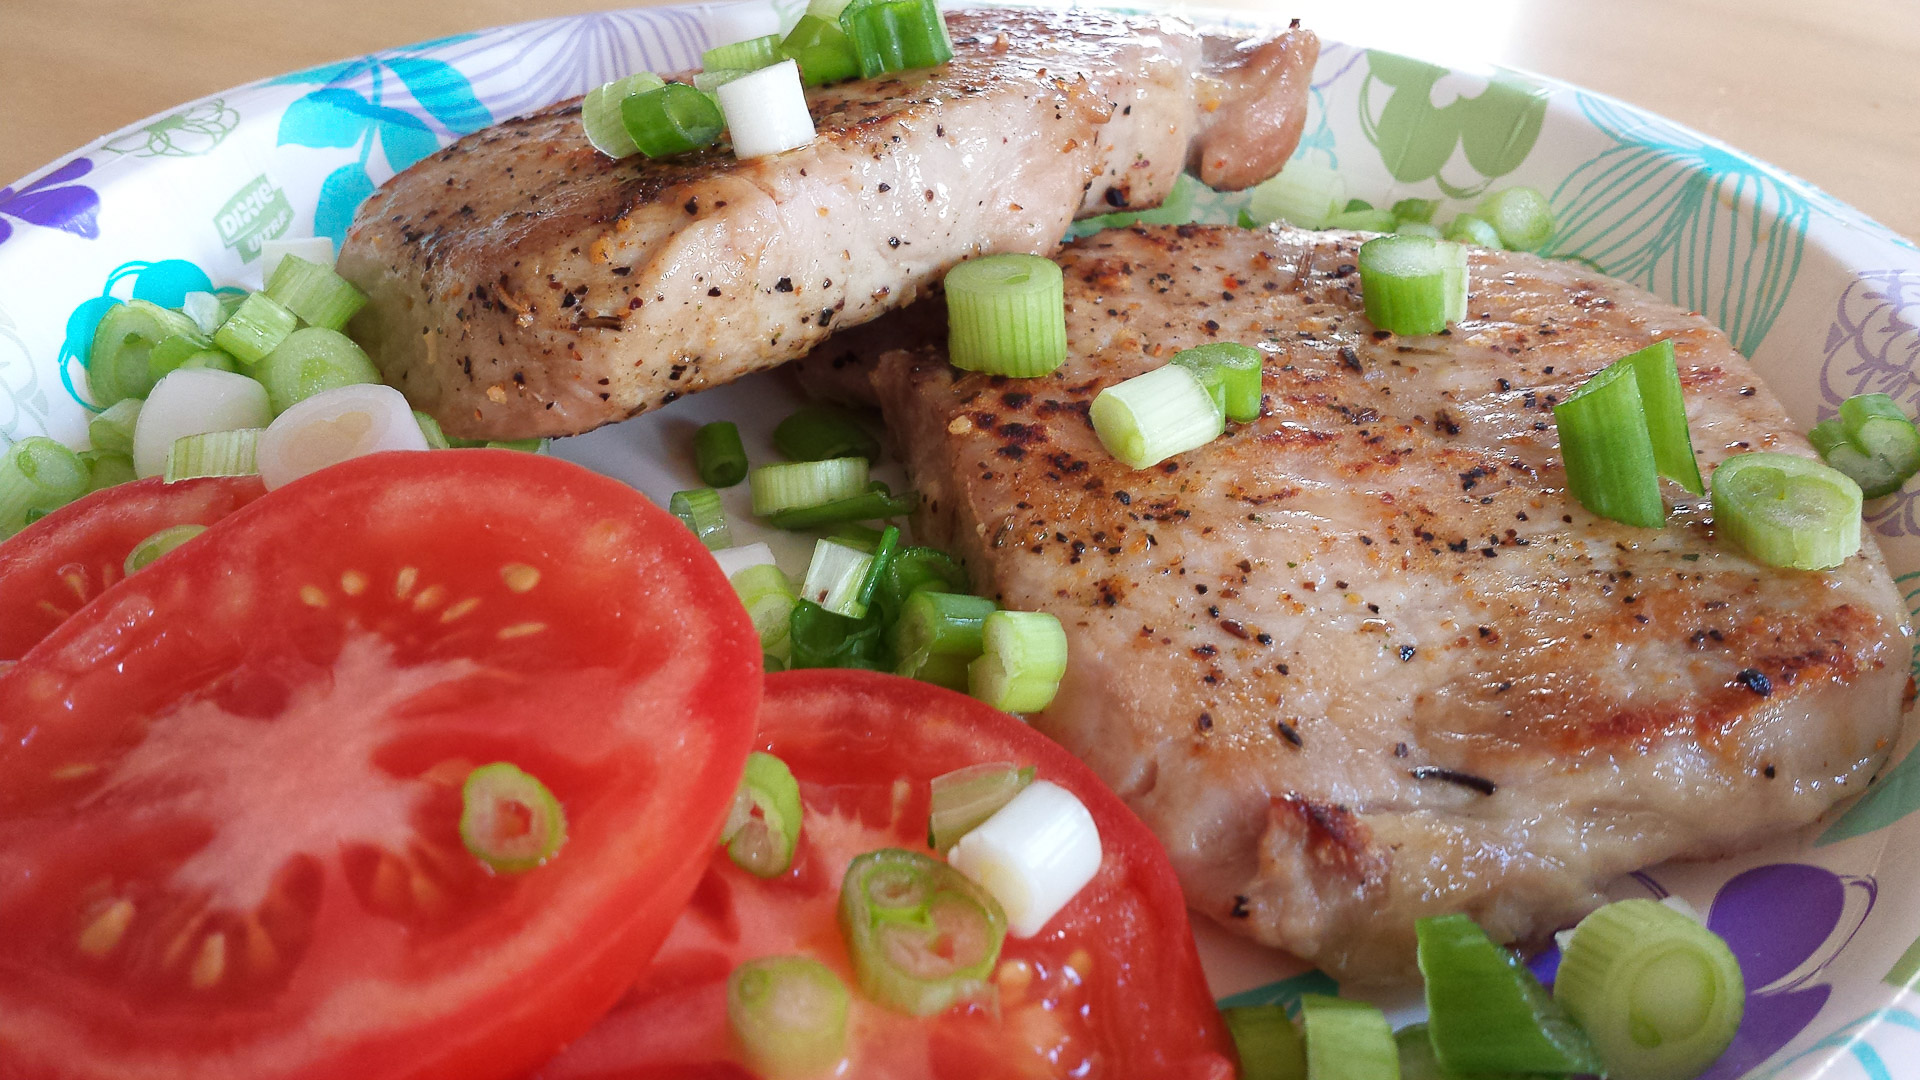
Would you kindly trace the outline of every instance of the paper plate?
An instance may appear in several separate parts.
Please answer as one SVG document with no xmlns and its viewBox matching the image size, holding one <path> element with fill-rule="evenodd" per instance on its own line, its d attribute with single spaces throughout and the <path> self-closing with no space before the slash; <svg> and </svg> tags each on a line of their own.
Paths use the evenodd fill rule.
<svg viewBox="0 0 1920 1080">
<path fill-rule="evenodd" d="M 47 435 L 82 446 L 88 414 L 82 358 L 102 310 L 135 296 L 169 306 L 210 285 L 259 286 L 259 244 L 272 236 L 342 235 L 358 205 L 380 182 L 458 136 L 639 69 L 689 69 L 708 42 L 710 8 L 691 6 L 559 18 L 431 41 L 298 72 L 212 96 L 95 142 L 0 192 L 0 436 Z M 1383 206 L 1401 197 L 1445 198 L 1451 214 L 1488 189 L 1526 183 L 1550 194 L 1558 227 L 1547 254 L 1583 260 L 1713 319 L 1756 365 L 1802 425 L 1826 418 L 1851 394 L 1885 391 L 1920 412 L 1920 249 L 1800 180 L 1696 133 L 1602 96 L 1516 71 L 1459 71 L 1349 44 L 1326 42 L 1314 77 L 1310 120 L 1296 157 L 1320 158 L 1340 170 L 1351 194 Z M 1660 866 L 1618 882 L 1617 895 L 1681 896 L 1734 946 L 1749 983 L 1745 1025 L 1711 1077 L 1920 1078 L 1920 869 L 1920 759 L 1911 730 L 1870 792 L 1820 823 L 1725 863 Z M 751 453 L 771 457 L 770 427 L 795 401 L 783 380 L 762 375 L 556 447 L 557 452 L 629 480 L 656 499 L 694 483 L 688 436 L 693 425 L 722 416 L 741 421 Z M 1214 986 L 1228 1003 L 1284 1001 L 1334 983 L 1282 956 L 1198 926 Z M 1910 600 L 1920 597 L 1920 490 L 1871 504 L 1867 518 Z M 1245 197 L 1203 195 L 1200 220 L 1234 221 Z M 754 533 L 739 488 L 728 493 L 739 536 Z M 805 565 L 798 542 L 781 533 L 775 540 L 790 571 Z M 1412 1000 L 1388 1000 L 1398 1022 L 1414 1015 Z"/>
</svg>

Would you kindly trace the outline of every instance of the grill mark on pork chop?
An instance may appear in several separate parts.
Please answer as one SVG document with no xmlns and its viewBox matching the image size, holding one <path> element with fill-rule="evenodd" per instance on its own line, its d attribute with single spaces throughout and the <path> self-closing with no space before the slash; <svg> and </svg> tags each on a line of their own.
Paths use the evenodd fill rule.
<svg viewBox="0 0 1920 1080">
<path fill-rule="evenodd" d="M 586 143 L 576 100 L 507 121 L 457 141 L 391 180 L 364 205 L 342 248 L 339 270 L 370 296 L 353 329 L 386 379 L 459 438 L 518 438 L 579 433 L 802 354 L 829 334 L 910 302 L 958 260 L 993 251 L 1052 252 L 1074 216 L 1158 204 L 1191 156 L 1204 181 L 1230 188 L 1277 172 L 1297 141 L 1318 42 L 1302 30 L 1251 42 L 1206 40 L 1178 20 L 1075 12 L 993 10 L 949 14 L 956 55 L 948 65 L 808 91 L 819 138 L 809 147 L 754 161 L 736 161 L 727 142 L 671 160 L 609 159 Z"/>
<path fill-rule="evenodd" d="M 1070 361 L 1052 376 L 1016 381 L 953 371 L 924 325 L 914 347 L 882 351 L 872 380 L 925 501 L 915 524 L 924 540 L 952 548 L 1001 603 L 1060 616 L 1073 657 L 1058 700 L 1033 722 L 1093 765 L 1165 840 L 1194 906 L 1263 941 L 1292 949 L 1347 980 L 1411 975 L 1413 920 L 1442 910 L 1468 911 L 1501 940 L 1536 939 L 1596 906 L 1613 876 L 1671 857 L 1717 857 L 1808 821 L 1865 785 L 1896 738 L 1906 683 L 1906 613 L 1872 542 L 1835 572 L 1813 574 L 1762 567 L 1716 537 L 1705 501 L 1681 496 L 1664 530 L 1637 530 L 1596 518 L 1566 496 L 1549 409 L 1612 359 L 1661 338 L 1674 340 L 1702 469 L 1746 448 L 1812 453 L 1744 361 L 1706 321 L 1576 265 L 1475 250 L 1468 316 L 1444 335 L 1401 339 L 1366 322 L 1352 271 L 1359 235 L 1195 228 L 1111 230 L 1065 250 Z M 1208 339 L 1255 343 L 1265 354 L 1262 417 L 1160 467 L 1130 471 L 1101 449 L 1083 416 L 1098 391 Z M 1047 451 L 1010 462 L 996 453 L 1006 423 L 1044 425 Z"/>
</svg>

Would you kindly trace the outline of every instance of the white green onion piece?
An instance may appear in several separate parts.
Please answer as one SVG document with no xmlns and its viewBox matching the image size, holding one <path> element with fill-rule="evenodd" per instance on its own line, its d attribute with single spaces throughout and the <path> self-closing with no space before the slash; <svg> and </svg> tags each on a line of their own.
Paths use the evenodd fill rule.
<svg viewBox="0 0 1920 1080">
<path fill-rule="evenodd" d="M 123 564 L 124 573 L 131 575 L 141 570 L 163 556 L 206 531 L 207 526 L 198 524 L 181 524 L 157 531 L 140 542 L 130 551 Z"/>
<path fill-rule="evenodd" d="M 1399 1053 L 1389 1024 L 1381 1009 L 1364 1002 L 1308 993 L 1300 1001 L 1308 1077 L 1312 1080 L 1397 1080 Z"/>
<path fill-rule="evenodd" d="M 1008 253 L 973 259 L 955 265 L 944 277 L 949 327 L 948 351 L 951 362 L 960 369 L 1013 377 L 1034 377 L 1054 372 L 1067 357 L 1062 271 L 1054 261 L 1036 255 Z"/>
<path fill-rule="evenodd" d="M 734 970 L 727 984 L 727 1014 L 731 1031 L 752 1068 L 767 1080 L 804 1080 L 831 1075 L 845 1054 L 850 994 L 833 971 L 815 959 L 798 955 L 750 960 Z"/>
<path fill-rule="evenodd" d="M 811 144 L 816 133 L 804 94 L 797 64 L 789 59 L 752 72 L 722 85 L 715 91 L 731 137 L 736 158 L 746 160 L 772 155 Z"/>
<path fill-rule="evenodd" d="M 1855 480 L 1861 486 L 1864 499 L 1874 499 L 1895 493 L 1920 467 L 1920 431 L 1906 412 L 1891 396 L 1882 393 L 1852 396 L 1840 405 L 1838 417 L 1817 424 L 1809 433 L 1809 439 L 1827 463 Z"/>
<path fill-rule="evenodd" d="M 271 280 L 283 258 L 290 255 L 297 256 L 318 266 L 331 267 L 335 265 L 336 257 L 332 240 L 323 236 L 291 237 L 265 240 L 261 246 L 261 268 L 263 284 Z"/>
<path fill-rule="evenodd" d="M 273 420 L 262 439 L 259 450 L 260 473 L 270 491 L 324 467 L 356 457 L 386 450 L 426 450 L 428 445 L 406 399 L 398 390 L 379 384 L 359 384 L 323 391 L 301 401 Z"/>
<path fill-rule="evenodd" d="M 874 558 L 871 554 L 830 540 L 818 540 L 801 591 L 802 597 L 835 614 L 857 619 L 865 616 L 868 607 L 858 597 Z"/>
<path fill-rule="evenodd" d="M 1304 1044 L 1299 1031 L 1283 1005 L 1269 1004 L 1224 1008 L 1221 1013 L 1234 1042 L 1240 1065 L 1239 1080 L 1308 1080 Z M 1399 1080 L 1427 1080 L 1403 1076 Z"/>
<path fill-rule="evenodd" d="M 94 449 L 131 455 L 133 448 L 133 441 L 138 419 L 144 404 L 144 399 L 126 398 L 114 404 L 92 418 L 89 424 L 88 435 Z"/>
<path fill-rule="evenodd" d="M 334 271 L 330 265 L 321 265 L 291 253 L 281 261 L 267 281 L 264 291 L 310 326 L 334 330 L 344 327 L 354 314 L 368 302 L 365 294 Z"/>
<path fill-rule="evenodd" d="M 180 311 L 192 320 L 202 335 L 211 338 L 226 317 L 226 311 L 218 296 L 212 293 L 195 291 L 184 295 Z"/>
<path fill-rule="evenodd" d="M 1468 291 L 1466 250 L 1459 245 L 1422 236 L 1396 235 L 1372 239 L 1361 246 L 1357 260 L 1366 315 L 1378 327 L 1398 335 L 1436 335 L 1450 322 L 1464 318 Z"/>
<path fill-rule="evenodd" d="M 968 667 L 968 692 L 972 696 L 996 708 L 1010 712 L 1029 713 L 1044 709 L 1053 700 L 1067 665 L 1068 644 L 1060 619 L 1048 613 L 1008 611 L 997 611 L 987 616 L 983 624 L 984 653 Z"/>
<path fill-rule="evenodd" d="M 1840 565 L 1860 550 L 1862 494 L 1859 484 L 1839 471 L 1811 459 L 1780 453 L 1760 452 L 1737 455 L 1722 462 L 1710 478 L 1715 532 L 1727 536 L 1757 560 L 1772 566 L 1809 570 L 1827 569 Z"/>
<path fill-rule="evenodd" d="M 963 836 L 983 823 L 1032 782 L 1036 770 L 1031 765 L 1023 768 L 1009 762 L 991 762 L 973 765 L 935 777 L 930 783 L 929 846 L 936 851 L 945 853 Z"/>
<path fill-rule="evenodd" d="M 508 762 L 497 762 L 473 769 L 462 786 L 463 808 L 459 824 L 459 832 L 466 849 L 495 873 L 516 874 L 533 870 L 557 855 L 566 839 L 568 825 L 563 805 L 541 781 Z"/>
<path fill-rule="evenodd" d="M 1248 213 L 1259 226 L 1279 220 L 1304 228 L 1320 228 L 1344 207 L 1346 186 L 1343 178 L 1329 165 L 1317 158 L 1301 158 L 1288 162 L 1280 173 L 1253 188 L 1248 205 Z"/>
<path fill-rule="evenodd" d="M 819 461 L 776 464 L 754 468 L 749 475 L 753 514 L 763 517 L 790 509 L 816 506 L 860 495 L 867 489 L 869 465 L 866 458 L 850 457 Z"/>
<path fill-rule="evenodd" d="M 696 73 L 693 77 L 693 84 L 695 88 L 711 95 L 716 94 L 719 87 L 749 73 L 752 69 L 725 68 L 723 69 L 709 69 Z"/>
<path fill-rule="evenodd" d="M 582 99 L 582 124 L 589 143 L 602 153 L 614 158 L 623 158 L 639 152 L 638 146 L 627 132 L 622 115 L 621 104 L 627 97 L 662 87 L 665 81 L 651 72 L 641 72 L 602 85 L 588 92 Z"/>
<path fill-rule="evenodd" d="M 785 657 L 788 645 L 792 611 L 797 601 L 797 597 L 785 574 L 771 562 L 750 565 L 728 576 L 758 633 L 763 652 Z"/>
<path fill-rule="evenodd" d="M 1099 438 L 1108 451 L 1134 469 L 1147 468 L 1173 456 L 1207 444 L 1226 430 L 1224 411 L 1197 376 L 1185 366 L 1169 364 L 1103 389 L 1092 404 L 1090 417 Z"/>
<path fill-rule="evenodd" d="M 949 854 L 949 864 L 994 896 L 1005 913 L 1009 934 L 1019 939 L 1039 934 L 1098 872 L 1102 857 L 1100 836 L 1089 812 L 1074 794 L 1048 780 L 1034 780 L 978 826 L 960 837 Z"/>
<path fill-rule="evenodd" d="M 723 574 L 730 580 L 744 570 L 758 566 L 776 566 L 776 561 L 769 544 L 762 542 L 712 550 L 712 554 Z"/>
<path fill-rule="evenodd" d="M 200 477 L 253 475 L 258 472 L 258 447 L 264 428 L 246 428 L 187 435 L 174 441 L 165 460 L 164 477 L 167 484 Z"/>
<path fill-rule="evenodd" d="M 803 825 L 803 808 L 796 780 L 787 765 L 775 755 L 757 751 L 749 754 L 736 797 L 736 806 L 744 806 L 745 813 L 737 823 L 730 820 L 725 842 L 730 860 L 742 869 L 764 879 L 785 873 L 791 866 Z"/>
<path fill-rule="evenodd" d="M 272 415 L 267 388 L 247 376 L 217 370 L 184 368 L 171 373 L 157 383 L 139 413 L 133 439 L 132 455 L 137 473 L 142 477 L 158 476 L 167 470 L 169 455 L 177 439 L 202 433 L 267 427 Z"/>
<path fill-rule="evenodd" d="M 267 390 L 273 411 L 276 415 L 319 392 L 344 386 L 381 382 L 379 371 L 355 342 L 337 330 L 314 326 L 294 331 L 254 367 L 252 374 Z"/>
<path fill-rule="evenodd" d="M 698 488 L 675 492 L 670 497 L 669 510 L 698 537 L 709 550 L 732 547 L 731 533 L 719 493 L 711 488 Z"/>
<path fill-rule="evenodd" d="M 1723 940 L 1696 920 L 1651 900 L 1635 899 L 1608 904 L 1588 916 L 1575 928 L 1556 975 L 1555 995 L 1588 1034 L 1613 1080 L 1691 1080 L 1715 1062 L 1730 1044 L 1742 1021 L 1746 990 L 1739 963 Z"/>
<path fill-rule="evenodd" d="M 1510 250 L 1533 251 L 1543 246 L 1552 235 L 1554 223 L 1548 200 L 1537 189 L 1517 185 L 1489 195 L 1480 205 L 1475 215 L 1493 225 L 1503 246 Z"/>
</svg>

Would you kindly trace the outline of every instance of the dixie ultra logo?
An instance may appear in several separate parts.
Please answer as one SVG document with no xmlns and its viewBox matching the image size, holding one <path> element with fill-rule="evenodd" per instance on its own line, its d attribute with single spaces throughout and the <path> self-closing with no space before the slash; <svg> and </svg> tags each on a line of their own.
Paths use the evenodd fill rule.
<svg viewBox="0 0 1920 1080">
<path fill-rule="evenodd" d="M 215 225 L 225 247 L 237 249 L 243 262 L 251 262 L 260 255 L 262 242 L 285 233 L 292 221 L 293 212 L 285 193 L 263 174 L 251 181 L 225 203 L 215 217 Z"/>
</svg>

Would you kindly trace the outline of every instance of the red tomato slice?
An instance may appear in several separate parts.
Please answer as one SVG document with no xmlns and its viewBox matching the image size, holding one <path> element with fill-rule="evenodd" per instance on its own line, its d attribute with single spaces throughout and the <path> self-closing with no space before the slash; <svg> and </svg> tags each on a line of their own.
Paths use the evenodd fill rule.
<svg viewBox="0 0 1920 1080">
<path fill-rule="evenodd" d="M 81 607 L 124 576 L 123 566 L 131 550 L 153 533 L 181 524 L 209 525 L 263 494 L 265 489 L 257 476 L 205 478 L 166 484 L 159 477 L 118 485 L 89 495 L 53 513 L 0 544 L 0 661 L 17 659 Z"/>
<path fill-rule="evenodd" d="M 835 968 L 854 995 L 849 1061 L 837 1075 L 895 1080 L 1087 1077 L 1193 1080 L 1232 1077 L 1235 1058 L 1202 974 L 1181 892 L 1162 848 L 1148 830 L 1082 763 L 1023 723 L 970 698 L 920 682 L 858 670 L 809 670 L 769 674 L 758 736 L 760 746 L 787 761 L 799 782 L 806 814 L 794 866 L 785 876 L 762 882 L 716 854 L 691 905 L 637 987 L 595 1028 L 536 1074 L 540 1080 L 677 1080 L 750 1077 L 729 1038 L 725 1009 L 726 977 L 742 961 L 769 955 L 808 954 Z M 921 1021 L 860 1000 L 836 920 L 838 889 L 851 858 L 885 846 L 925 852 L 931 778 L 968 765 L 995 760 L 1036 766 L 1038 776 L 1068 788 L 1086 804 L 1099 829 L 1105 859 L 1095 879 L 1034 939 L 1007 939 L 996 975 L 999 1016 L 973 1006 Z"/>
<path fill-rule="evenodd" d="M 681 524 L 624 485 L 562 461 L 506 450 L 371 455 L 321 472 L 260 498 L 150 568 L 114 586 L 0 676 L 0 1062 L 11 1078 L 493 1078 L 519 1075 L 585 1029 L 629 987 L 681 911 L 704 869 L 748 750 L 761 691 L 759 641 L 711 556 Z M 508 761 L 541 780 L 562 805 L 569 825 L 559 853 L 525 873 L 496 876 L 463 847 L 461 782 L 477 764 Z"/>
</svg>

